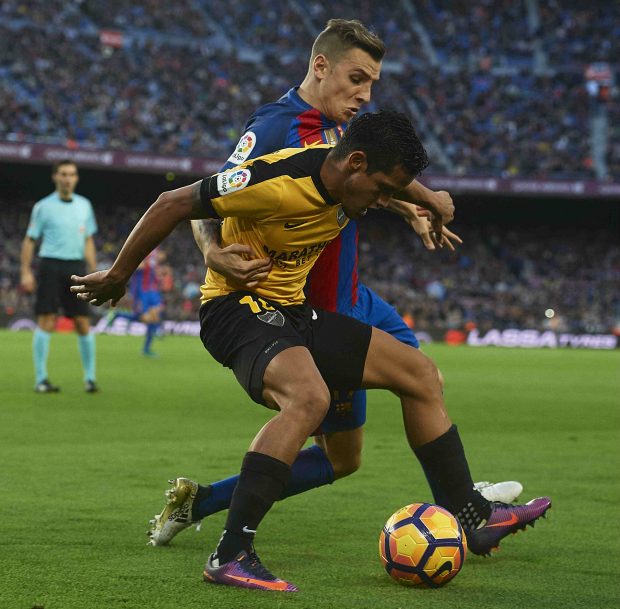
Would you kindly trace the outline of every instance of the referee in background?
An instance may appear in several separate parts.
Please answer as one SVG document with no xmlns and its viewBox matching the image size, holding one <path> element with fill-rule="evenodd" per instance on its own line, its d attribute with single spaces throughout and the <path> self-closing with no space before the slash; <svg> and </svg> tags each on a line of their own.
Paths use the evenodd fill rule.
<svg viewBox="0 0 620 609">
<path fill-rule="evenodd" d="M 73 318 L 78 336 L 79 349 L 84 372 L 85 389 L 90 394 L 98 391 L 95 373 L 95 338 L 91 332 L 88 314 L 88 303 L 79 300 L 69 291 L 71 274 L 81 275 L 96 268 L 96 254 L 93 236 L 98 229 L 90 201 L 74 192 L 79 179 L 77 166 L 72 160 L 62 160 L 53 166 L 52 179 L 56 188 L 54 192 L 34 205 L 21 253 L 21 281 L 23 289 L 28 293 L 36 292 L 35 310 L 37 323 L 33 339 L 33 354 L 35 373 L 35 391 L 39 393 L 57 393 L 61 388 L 52 384 L 48 378 L 47 363 L 51 337 L 56 325 L 57 316 L 60 308 L 66 317 Z M 39 254 L 40 260 L 38 275 L 36 282 L 32 270 L 32 263 L 36 242 L 41 239 Z"/>
</svg>

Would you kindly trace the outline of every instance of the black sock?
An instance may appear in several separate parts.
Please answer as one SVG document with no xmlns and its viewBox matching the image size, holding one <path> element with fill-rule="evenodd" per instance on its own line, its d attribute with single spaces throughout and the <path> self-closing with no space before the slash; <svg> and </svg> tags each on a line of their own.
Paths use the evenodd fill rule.
<svg viewBox="0 0 620 609">
<path fill-rule="evenodd" d="M 421 463 L 430 485 L 437 503 L 459 517 L 464 528 L 472 529 L 478 526 L 490 516 L 491 505 L 479 492 L 475 490 L 465 454 L 456 425 L 452 425 L 449 430 L 439 437 L 432 441 L 415 449 L 415 453 Z"/>
<path fill-rule="evenodd" d="M 217 547 L 216 554 L 221 564 L 228 562 L 236 557 L 240 551 L 250 552 L 257 527 L 272 505 L 280 496 L 289 479 L 291 469 L 289 465 L 265 454 L 254 452 L 247 452 L 244 458 L 239 478 L 232 497 L 224 533 Z"/>
</svg>

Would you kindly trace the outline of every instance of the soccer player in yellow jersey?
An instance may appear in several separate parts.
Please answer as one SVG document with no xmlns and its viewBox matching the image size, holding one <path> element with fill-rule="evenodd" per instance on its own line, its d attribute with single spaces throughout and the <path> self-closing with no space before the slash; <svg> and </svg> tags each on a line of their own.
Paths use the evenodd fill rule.
<svg viewBox="0 0 620 609">
<path fill-rule="evenodd" d="M 428 357 L 386 333 L 346 316 L 313 308 L 304 301 L 303 282 L 322 249 L 349 221 L 364 215 L 369 207 L 385 207 L 393 196 L 410 202 L 409 184 L 427 164 L 427 156 L 408 118 L 396 112 L 377 112 L 354 119 L 337 145 L 285 150 L 259 158 L 186 187 L 162 194 L 136 225 L 111 268 L 85 277 L 73 276 L 73 291 L 93 304 L 116 303 L 124 294 L 128 280 L 143 258 L 183 220 L 205 217 L 223 217 L 222 244 L 235 242 L 249 245 L 255 254 L 266 253 L 274 260 L 274 270 L 254 290 L 242 290 L 210 269 L 202 289 L 201 338 L 210 355 L 230 369 L 253 400 L 278 412 L 257 434 L 245 456 L 221 540 L 203 569 L 206 582 L 275 591 L 297 591 L 296 586 L 271 574 L 261 563 L 252 546 L 257 527 L 287 484 L 291 466 L 303 444 L 327 413 L 332 389 L 383 388 L 395 392 L 401 400 L 407 438 L 415 455 L 440 483 L 450 510 L 458 516 L 467 534 L 468 545 L 475 553 L 488 553 L 503 537 L 534 522 L 550 508 L 550 498 L 538 498 L 523 506 L 490 503 L 474 487 L 460 437 L 446 412 L 436 367 Z M 441 231 L 441 222 L 435 219 L 434 230 Z"/>
</svg>

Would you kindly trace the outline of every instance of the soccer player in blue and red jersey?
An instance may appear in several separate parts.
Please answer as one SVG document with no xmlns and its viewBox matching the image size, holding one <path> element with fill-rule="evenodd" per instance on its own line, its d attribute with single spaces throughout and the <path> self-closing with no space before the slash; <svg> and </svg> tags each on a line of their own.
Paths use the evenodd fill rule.
<svg viewBox="0 0 620 609">
<path fill-rule="evenodd" d="M 131 312 L 113 311 L 109 317 L 108 322 L 108 327 L 118 318 L 123 318 L 132 321 L 140 321 L 147 325 L 142 352 L 146 357 L 157 357 L 152 348 L 152 342 L 156 335 L 161 323 L 161 316 L 163 308 L 163 302 L 160 289 L 160 264 L 165 257 L 164 252 L 157 247 L 144 260 L 132 276 L 129 285 L 129 292 L 131 296 L 133 310 Z"/>
<path fill-rule="evenodd" d="M 130 291 L 132 296 L 134 311 L 140 315 L 140 320 L 146 323 L 147 327 L 143 349 L 143 355 L 148 356 L 154 356 L 151 346 L 160 324 L 163 305 L 160 289 L 159 270 L 159 265 L 164 254 L 161 250 L 157 249 L 149 254 L 134 274 L 130 283 Z"/>
<path fill-rule="evenodd" d="M 310 146 L 314 144 L 335 144 L 342 136 L 349 122 L 370 99 L 372 84 L 379 79 L 384 47 L 383 42 L 357 21 L 332 20 L 314 42 L 308 73 L 300 86 L 292 89 L 276 102 L 261 107 L 250 117 L 238 145 L 222 169 L 229 169 L 250 159 L 285 148 Z M 419 347 L 417 338 L 393 307 L 359 282 L 357 267 L 358 227 L 352 219 L 338 236 L 321 253 L 310 274 L 306 287 L 307 299 L 313 306 L 347 315 L 386 331 L 408 346 Z M 315 445 L 301 451 L 292 468 L 291 478 L 283 496 L 289 496 L 326 484 L 355 472 L 360 467 L 366 409 L 366 391 L 334 395 L 330 411 L 314 434 Z M 208 515 L 228 507 L 238 476 L 234 476 L 203 487 L 182 477 L 173 482 L 168 504 L 154 520 L 149 534 L 153 545 L 165 545 L 179 531 Z M 237 244 L 218 249 L 212 224 L 193 222 L 193 230 L 209 267 L 249 288 L 266 278 L 272 263 L 270 258 L 247 261 L 241 257 L 252 253 L 248 246 Z M 417 217 L 415 205 L 393 201 L 391 206 L 414 226 L 430 250 L 459 238 L 444 228 L 444 235 L 431 239 L 428 219 Z M 453 208 L 451 197 L 445 192 L 434 192 L 413 181 L 420 203 L 447 221 L 451 220 Z M 515 482 L 504 482 L 481 489 L 490 500 L 513 501 L 523 488 Z M 442 502 L 431 472 L 426 472 L 436 501 Z M 295 231 L 296 227 L 292 224 L 286 230 Z"/>
</svg>

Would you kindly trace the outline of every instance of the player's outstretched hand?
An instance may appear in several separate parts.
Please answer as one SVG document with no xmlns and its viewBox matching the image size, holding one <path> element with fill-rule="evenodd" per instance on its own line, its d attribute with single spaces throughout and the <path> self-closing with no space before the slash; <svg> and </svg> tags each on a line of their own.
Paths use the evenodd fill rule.
<svg viewBox="0 0 620 609">
<path fill-rule="evenodd" d="M 206 261 L 208 267 L 222 275 L 235 284 L 247 288 L 252 288 L 256 286 L 268 276 L 273 264 L 271 257 L 253 258 L 254 252 L 250 246 L 239 244 L 232 244 L 224 248 L 212 244 L 207 252 Z"/>
<path fill-rule="evenodd" d="M 416 224 L 410 223 L 422 241 L 425 247 L 429 250 L 434 250 L 445 247 L 451 251 L 455 251 L 455 245 L 460 245 L 464 242 L 457 234 L 451 231 L 445 226 L 441 225 L 441 237 L 438 231 L 435 231 L 429 219 L 425 217 L 421 217 Z"/>
<path fill-rule="evenodd" d="M 114 307 L 126 292 L 126 282 L 118 280 L 110 276 L 109 270 L 105 270 L 92 273 L 83 277 L 72 275 L 71 278 L 72 283 L 71 292 L 75 293 L 78 299 L 87 301 L 94 305 L 99 306 L 109 301 Z"/>
<path fill-rule="evenodd" d="M 442 234 L 441 247 L 446 247 L 452 251 L 455 251 L 455 244 L 461 245 L 463 242 L 461 238 L 455 233 L 443 226 L 442 229 Z"/>
<path fill-rule="evenodd" d="M 400 212 L 408 223 L 418 235 L 427 249 L 432 250 L 445 247 L 453 251 L 455 250 L 455 244 L 459 245 L 463 243 L 459 236 L 442 225 L 441 228 L 441 238 L 439 238 L 439 233 L 436 233 L 431 222 L 432 213 L 425 209 L 411 205 L 405 208 L 403 204 L 400 206 L 404 208 Z M 409 212 L 405 215 L 403 211 Z"/>
</svg>

